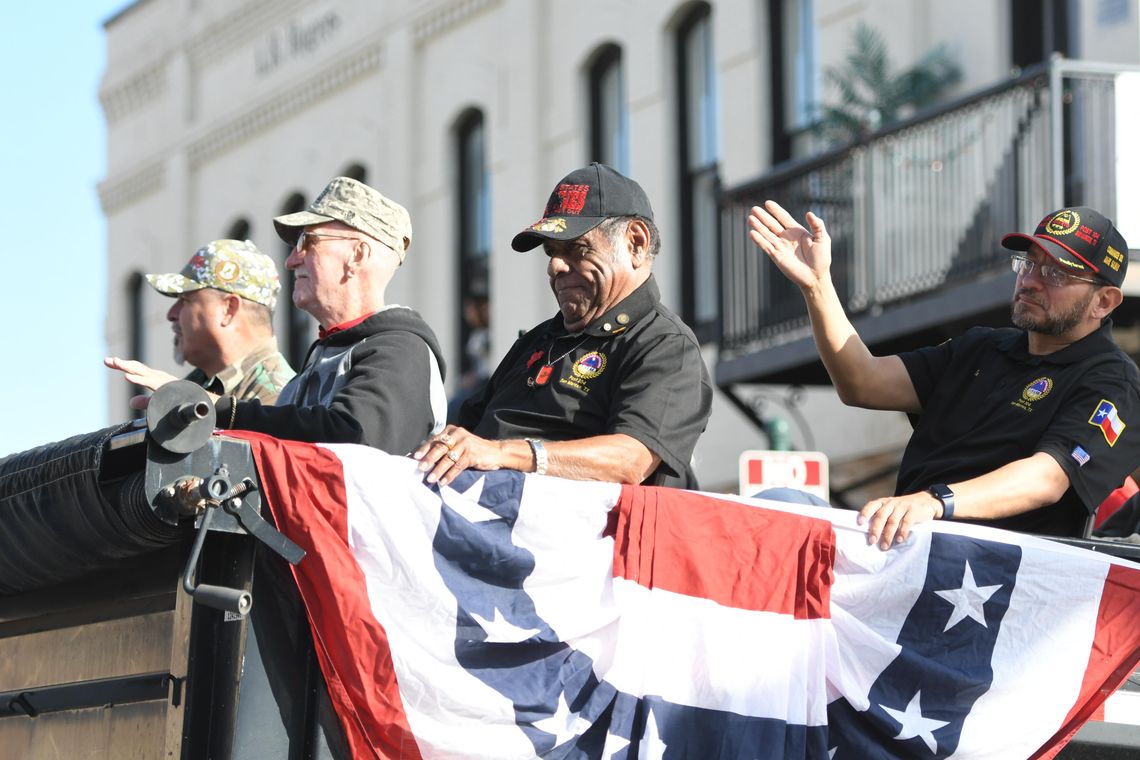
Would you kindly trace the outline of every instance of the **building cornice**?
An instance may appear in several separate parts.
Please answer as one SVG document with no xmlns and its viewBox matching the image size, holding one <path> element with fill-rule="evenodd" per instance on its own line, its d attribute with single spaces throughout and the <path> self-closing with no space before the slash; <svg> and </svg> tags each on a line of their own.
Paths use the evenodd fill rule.
<svg viewBox="0 0 1140 760">
<path fill-rule="evenodd" d="M 287 89 L 276 91 L 231 119 L 208 129 L 204 134 L 189 141 L 186 150 L 189 168 L 197 169 L 228 150 L 255 137 L 260 133 L 286 120 L 293 115 L 380 69 L 383 64 L 384 46 L 381 40 L 373 40 L 339 57 L 312 76 Z M 167 149 L 161 158 L 153 159 L 120 175 L 105 180 L 99 184 L 99 195 L 104 212 L 109 214 L 160 189 L 165 181 L 165 162 L 178 148 Z"/>
<path fill-rule="evenodd" d="M 192 66 L 197 69 L 238 52 L 247 52 L 245 43 L 255 38 L 267 28 L 288 18 L 296 11 L 313 4 L 307 0 L 253 0 L 240 5 L 236 10 L 194 34 L 185 46 Z"/>
<path fill-rule="evenodd" d="M 233 147 L 282 122 L 294 114 L 340 90 L 363 77 L 380 69 L 383 63 L 384 47 L 382 41 L 377 40 L 366 44 L 332 62 L 314 75 L 286 90 L 273 93 L 256 105 L 191 142 L 187 149 L 190 169 L 197 168 Z"/>
<path fill-rule="evenodd" d="M 169 55 L 135 73 L 132 77 L 120 84 L 100 92 L 99 98 L 107 124 L 112 125 L 128 114 L 139 109 L 159 97 L 166 91 L 168 84 L 168 64 L 170 59 Z"/>
<path fill-rule="evenodd" d="M 150 162 L 122 176 L 105 180 L 98 185 L 98 192 L 103 213 L 108 215 L 141 199 L 161 189 L 165 181 L 165 165 L 163 160 L 159 159 Z"/>
<path fill-rule="evenodd" d="M 415 45 L 419 46 L 447 33 L 452 29 L 464 23 L 470 18 L 491 8 L 500 5 L 503 0 L 454 0 L 423 13 L 412 22 L 412 35 Z"/>
<path fill-rule="evenodd" d="M 307 0 L 253 0 L 242 4 L 229 14 L 190 36 L 183 47 L 191 65 L 197 71 L 212 63 L 239 52 L 246 52 L 245 43 L 255 38 L 264 29 L 287 18 L 297 10 L 308 5 Z M 168 88 L 169 66 L 174 54 L 168 51 L 159 58 L 137 70 L 125 81 L 105 89 L 99 96 L 108 126 L 160 97 Z"/>
</svg>

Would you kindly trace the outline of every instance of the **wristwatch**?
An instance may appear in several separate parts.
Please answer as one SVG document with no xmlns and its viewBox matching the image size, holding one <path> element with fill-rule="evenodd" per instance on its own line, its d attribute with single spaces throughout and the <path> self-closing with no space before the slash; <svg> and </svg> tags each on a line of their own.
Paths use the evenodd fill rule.
<svg viewBox="0 0 1140 760">
<path fill-rule="evenodd" d="M 943 513 L 939 519 L 946 520 L 952 520 L 954 512 L 954 492 L 945 484 L 935 484 L 930 486 L 927 490 L 943 504 Z"/>
<path fill-rule="evenodd" d="M 525 440 L 530 446 L 533 452 L 535 460 L 535 473 L 541 475 L 545 475 L 548 464 L 548 458 L 546 450 L 541 440 L 534 438 L 526 438 Z"/>
</svg>

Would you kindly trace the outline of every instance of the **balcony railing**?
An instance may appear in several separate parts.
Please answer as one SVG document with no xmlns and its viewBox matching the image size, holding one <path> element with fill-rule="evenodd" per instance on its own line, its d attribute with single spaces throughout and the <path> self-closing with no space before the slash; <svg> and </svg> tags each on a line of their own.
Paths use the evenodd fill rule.
<svg viewBox="0 0 1140 760">
<path fill-rule="evenodd" d="M 746 218 L 751 207 L 773 198 L 801 221 L 809 209 L 824 219 L 833 241 L 832 277 L 849 314 L 859 317 L 942 288 L 1008 270 L 1008 255 L 998 242 L 1005 231 L 1032 229 L 1046 211 L 1067 204 L 1092 206 L 1116 216 L 1116 78 L 1138 69 L 1055 60 L 1008 82 L 884 130 L 854 144 L 809 159 L 792 162 L 747 185 L 726 191 L 721 198 L 722 249 L 721 258 L 722 355 L 727 358 L 763 350 L 807 335 L 807 314 L 801 295 L 748 239 Z"/>
</svg>

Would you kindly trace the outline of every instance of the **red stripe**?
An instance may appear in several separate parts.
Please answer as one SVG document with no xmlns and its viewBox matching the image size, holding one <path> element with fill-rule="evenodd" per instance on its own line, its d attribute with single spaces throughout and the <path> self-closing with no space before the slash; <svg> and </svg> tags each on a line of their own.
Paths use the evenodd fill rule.
<svg viewBox="0 0 1140 760">
<path fill-rule="evenodd" d="M 1112 425 L 1110 418 L 1106 416 L 1101 422 L 1100 425 L 1108 443 L 1113 446 L 1118 437 L 1118 434 Z"/>
<path fill-rule="evenodd" d="M 328 685 L 330 696 L 343 726 L 354 758 L 373 757 L 389 760 L 419 760 L 420 753 L 404 712 L 386 632 L 373 615 L 366 591 L 365 578 L 348 545 L 346 497 L 342 464 L 332 452 L 310 444 L 283 441 L 243 432 L 238 435 L 251 443 L 266 498 L 279 529 L 308 553 L 293 572 L 307 610 L 320 666 Z"/>
<path fill-rule="evenodd" d="M 1080 693 L 1061 728 L 1031 760 L 1047 760 L 1056 756 L 1082 725 L 1096 714 L 1106 700 L 1136 668 L 1140 660 L 1140 586 L 1140 574 L 1137 570 L 1112 564 L 1108 570 L 1098 612 L 1096 631 Z"/>
<path fill-rule="evenodd" d="M 727 607 L 792 615 L 797 619 L 817 619 L 830 617 L 830 591 L 836 547 L 831 522 L 721 500 L 680 490 L 625 485 L 618 508 L 615 533 L 614 576 L 632 580 L 648 588 L 658 588 L 693 597 L 707 598 Z"/>
</svg>

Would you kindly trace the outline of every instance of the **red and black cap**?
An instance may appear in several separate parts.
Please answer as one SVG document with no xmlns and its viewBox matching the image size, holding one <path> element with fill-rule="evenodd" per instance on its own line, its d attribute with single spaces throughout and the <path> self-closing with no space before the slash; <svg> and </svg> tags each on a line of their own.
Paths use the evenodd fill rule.
<svg viewBox="0 0 1140 760">
<path fill-rule="evenodd" d="M 1008 249 L 1026 251 L 1036 243 L 1063 268 L 1075 274 L 1085 276 L 1093 275 L 1109 284 L 1120 287 L 1124 280 L 1128 264 L 1129 249 L 1126 241 L 1110 220 L 1090 207 L 1071 207 L 1050 213 L 1043 218 L 1033 234 L 1013 233 L 1005 235 L 1001 242 Z"/>
<path fill-rule="evenodd" d="M 516 235 L 512 241 L 512 249 L 522 252 L 529 251 L 548 240 L 573 240 L 595 228 L 609 217 L 637 216 L 653 221 L 653 212 L 647 196 L 639 184 L 606 165 L 595 162 L 567 175 L 556 186 L 550 196 L 541 219 Z"/>
</svg>

